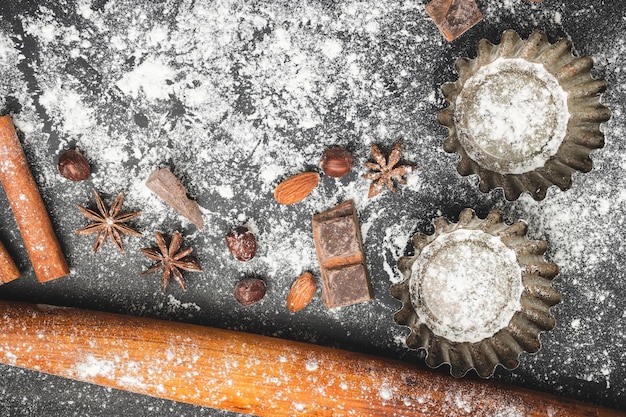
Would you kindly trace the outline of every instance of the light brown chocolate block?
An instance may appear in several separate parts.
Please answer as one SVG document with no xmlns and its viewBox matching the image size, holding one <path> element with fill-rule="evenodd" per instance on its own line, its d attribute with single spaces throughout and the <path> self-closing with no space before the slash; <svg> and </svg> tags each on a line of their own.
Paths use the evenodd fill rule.
<svg viewBox="0 0 626 417">
<path fill-rule="evenodd" d="M 152 172 L 146 181 L 146 186 L 180 214 L 185 217 L 200 229 L 203 229 L 204 224 L 201 212 L 197 203 L 187 197 L 185 188 L 169 169 L 165 168 L 161 168 Z"/>
<path fill-rule="evenodd" d="M 322 298 L 327 308 L 332 308 L 350 305 L 371 300 L 373 295 L 365 260 L 359 223 L 353 201 L 349 200 L 331 209 L 313 216 L 312 221 L 314 241 L 321 271 L 322 291 Z"/>
<path fill-rule="evenodd" d="M 426 10 L 433 20 L 446 40 L 451 42 L 481 21 L 483 16 L 474 0 L 432 0 L 426 6 Z"/>
</svg>

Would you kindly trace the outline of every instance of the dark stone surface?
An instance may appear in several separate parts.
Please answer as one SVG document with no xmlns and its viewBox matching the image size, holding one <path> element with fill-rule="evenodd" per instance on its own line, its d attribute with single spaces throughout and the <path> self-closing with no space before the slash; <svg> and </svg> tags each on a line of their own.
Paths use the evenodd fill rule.
<svg viewBox="0 0 626 417">
<path fill-rule="evenodd" d="M 47 136 L 36 146 L 27 140 L 25 147 L 73 270 L 73 275 L 42 286 L 36 282 L 4 194 L 0 192 L 0 237 L 25 275 L 16 282 L 0 287 L 0 298 L 154 317 L 259 333 L 422 363 L 425 354 L 409 351 L 392 339 L 406 337 L 406 330 L 394 327 L 391 318 L 400 305 L 389 293 L 390 283 L 383 265 L 393 265 L 397 254 L 377 246 L 401 219 L 412 226 L 400 232 L 409 240 L 412 231 L 431 232 L 430 219 L 442 214 L 455 221 L 463 207 L 473 207 L 481 216 L 498 206 L 510 221 L 522 216 L 530 222 L 532 235 L 552 239 L 550 256 L 562 256 L 573 264 L 585 248 L 558 255 L 559 229 L 543 222 L 542 208 L 550 209 L 554 217 L 565 214 L 556 209 L 570 207 L 573 228 L 582 226 L 575 219 L 599 218 L 597 225 L 607 228 L 605 235 L 591 234 L 583 245 L 597 257 L 582 257 L 578 266 L 566 268 L 555 282 L 565 301 L 553 310 L 558 322 L 556 330 L 542 334 L 542 348 L 537 355 L 522 355 L 520 367 L 512 372 L 498 370 L 493 378 L 532 389 L 626 410 L 626 345 L 624 264 L 626 260 L 626 245 L 620 226 L 626 218 L 620 196 L 625 176 L 618 157 L 624 152 L 622 103 L 626 100 L 626 69 L 620 52 L 625 52 L 626 3 L 615 0 L 546 0 L 540 4 L 514 0 L 477 0 L 486 19 L 454 42 L 448 45 L 427 18 L 420 1 L 417 7 L 391 11 L 380 27 L 380 40 L 348 32 L 334 34 L 356 51 L 372 51 L 363 67 L 367 76 L 380 77 L 386 94 L 376 103 L 356 103 L 351 120 L 344 116 L 353 109 L 341 90 L 324 113 L 322 127 L 306 130 L 286 126 L 280 133 L 304 147 L 316 141 L 319 134 L 336 139 L 362 161 L 370 156 L 355 123 L 367 120 L 373 125 L 382 124 L 381 111 L 386 111 L 395 135 L 413 148 L 407 159 L 420 165 L 420 181 L 428 186 L 385 197 L 359 211 L 361 223 L 370 225 L 365 247 L 375 295 L 373 302 L 328 313 L 318 299 L 300 315 L 290 315 L 282 306 L 293 277 L 269 277 L 266 299 L 243 312 L 231 295 L 236 282 L 251 273 L 233 262 L 224 244 L 224 235 L 237 224 L 236 215 L 216 217 L 210 227 L 216 233 L 188 240 L 206 273 L 189 277 L 189 291 L 175 294 L 180 302 L 198 306 L 198 311 L 175 307 L 161 294 L 157 276 L 153 282 L 135 277 L 147 264 L 139 256 L 108 262 L 87 255 L 93 241 L 77 240 L 72 232 L 85 224 L 73 205 L 88 203 L 92 183 L 77 185 L 68 198 L 66 185 L 47 177 L 59 144 L 86 139 L 63 132 L 41 101 L 43 64 L 48 60 L 34 36 L 25 29 L 29 18 L 49 14 L 56 23 L 77 28 L 79 32 L 96 33 L 97 27 L 77 14 L 77 2 L 70 0 L 0 0 L 0 34 L 7 35 L 25 57 L 14 65 L 24 78 L 31 104 L 12 94 L 3 98 L 4 111 L 17 115 L 32 107 L 42 123 L 36 128 Z M 544 207 L 505 202 L 500 189 L 485 195 L 476 190 L 476 178 L 462 178 L 455 173 L 456 159 L 440 150 L 446 131 L 436 123 L 435 113 L 445 107 L 438 86 L 455 79 L 454 60 L 461 56 L 472 56 L 477 41 L 485 37 L 496 44 L 505 29 L 516 29 L 524 39 L 536 28 L 546 31 L 551 41 L 570 36 L 577 54 L 597 57 L 595 75 L 605 78 L 610 86 L 603 100 L 615 113 L 605 128 L 608 147 L 594 156 L 595 171 L 575 178 L 573 190 L 568 190 L 569 206 L 552 189 Z M 114 416 L 127 415 L 192 416 L 234 416 L 238 415 L 114 390 L 0 364 L 0 416 Z M 175 128 L 204 125 L 212 142 L 221 143 L 230 136 L 216 122 L 203 120 L 174 95 L 153 107 L 132 101 L 98 67 L 109 58 L 96 52 L 109 42 L 103 38 L 101 44 L 93 43 L 93 56 L 68 59 L 62 68 L 73 88 L 97 108 L 96 120 L 120 138 L 147 131 L 163 137 L 163 146 L 175 147 L 168 134 Z M 241 60 L 275 30 L 275 22 L 253 32 L 248 49 L 233 57 L 229 72 L 240 90 L 231 106 L 258 126 L 254 80 L 242 70 Z M 147 19 L 175 27 L 182 1 L 161 2 L 97 0 L 88 4 L 95 13 L 144 7 Z M 260 230 L 269 230 L 273 224 L 265 220 L 271 213 L 303 227 L 297 232 L 309 230 L 311 211 L 296 212 L 272 206 L 270 195 L 255 201 L 254 211 Z M 220 199 L 211 191 L 190 187 L 188 191 L 202 206 L 229 214 L 247 198 Z M 354 172 L 338 181 L 323 177 L 320 189 L 327 209 L 335 204 L 332 193 L 359 179 Z M 174 171 L 190 157 L 183 150 L 166 158 Z M 343 2 L 315 2 L 314 6 L 337 14 Z M 144 244 L 129 242 L 129 250 L 151 245 L 152 231 L 146 227 Z M 223 171 L 234 174 L 241 168 L 233 160 L 221 162 Z M 172 215 L 163 224 L 193 232 Z M 608 215 L 598 200 L 586 198 L 589 193 L 611 203 Z M 119 65 L 133 68 L 140 56 L 132 56 Z M 106 175 L 106 169 L 95 165 L 93 176 Z M 302 23 L 302 30 L 310 30 L 316 23 Z M 262 148 L 269 139 L 261 136 L 257 145 Z M 171 123 L 166 125 L 158 120 L 163 113 Z M 288 11 L 292 2 L 276 2 Z M 109 21 L 110 29 L 115 33 L 117 22 Z M 181 167 L 180 180 L 189 181 Z M 251 2 L 261 10 L 264 2 Z M 130 157 L 128 166 L 139 162 Z M 270 155 L 283 163 L 281 155 Z M 314 168 L 316 160 L 306 161 Z"/>
</svg>

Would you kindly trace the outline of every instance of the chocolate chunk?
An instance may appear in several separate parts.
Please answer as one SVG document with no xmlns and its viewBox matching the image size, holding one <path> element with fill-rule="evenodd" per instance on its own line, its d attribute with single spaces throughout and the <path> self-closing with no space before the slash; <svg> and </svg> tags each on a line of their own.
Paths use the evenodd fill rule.
<svg viewBox="0 0 626 417">
<path fill-rule="evenodd" d="M 347 305 L 368 301 L 372 299 L 371 289 L 369 284 L 367 271 L 363 263 L 359 263 L 350 266 L 333 269 L 329 269 L 326 273 L 326 284 L 329 288 L 329 292 L 333 294 L 333 301 L 336 306 Z"/>
<path fill-rule="evenodd" d="M 349 200 L 327 211 L 314 215 L 312 219 L 313 232 L 316 249 L 321 271 L 322 291 L 322 298 L 325 304 L 329 308 L 345 306 L 367 301 L 372 299 L 372 290 L 364 256 L 361 234 L 357 216 L 353 201 Z"/>
<path fill-rule="evenodd" d="M 203 229 L 204 225 L 203 219 L 198 205 L 195 201 L 191 200 L 187 197 L 185 188 L 169 169 L 163 168 L 153 171 L 146 181 L 146 186 L 180 214 L 185 217 L 200 229 Z"/>
<path fill-rule="evenodd" d="M 351 217 L 346 216 L 319 222 L 319 235 L 331 237 L 330 239 L 323 239 L 319 241 L 319 247 L 323 258 L 327 260 L 339 257 L 340 258 L 359 257 L 361 254 L 358 226 Z"/>
<path fill-rule="evenodd" d="M 451 42 L 460 36 L 483 19 L 483 15 L 476 4 L 474 0 L 433 0 L 426 5 L 426 10 L 447 41 Z"/>
</svg>

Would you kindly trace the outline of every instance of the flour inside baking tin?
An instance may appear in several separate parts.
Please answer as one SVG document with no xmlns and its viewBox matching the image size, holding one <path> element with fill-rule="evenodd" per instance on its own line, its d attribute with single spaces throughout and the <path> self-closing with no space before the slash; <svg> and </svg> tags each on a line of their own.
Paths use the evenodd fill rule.
<svg viewBox="0 0 626 417">
<path fill-rule="evenodd" d="M 522 272 L 513 250 L 504 245 L 499 238 L 478 230 L 457 230 L 439 236 L 420 253 L 412 267 L 412 273 L 409 283 L 412 303 L 419 319 L 428 326 L 433 333 L 454 342 L 478 342 L 493 335 L 498 331 L 507 326 L 516 311 L 521 310 L 520 299 L 522 292 Z"/>
<path fill-rule="evenodd" d="M 522 174 L 543 166 L 547 160 L 557 152 L 565 136 L 569 117 L 567 94 L 559 84 L 555 77 L 540 64 L 532 63 L 522 59 L 508 59 L 500 58 L 481 68 L 465 82 L 456 102 L 454 118 L 459 140 L 471 158 L 487 169 L 506 174 Z"/>
</svg>

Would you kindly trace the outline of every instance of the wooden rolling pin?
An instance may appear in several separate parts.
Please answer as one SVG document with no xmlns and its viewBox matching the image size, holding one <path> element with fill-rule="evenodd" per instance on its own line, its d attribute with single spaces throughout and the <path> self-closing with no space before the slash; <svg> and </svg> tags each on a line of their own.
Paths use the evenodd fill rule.
<svg viewBox="0 0 626 417">
<path fill-rule="evenodd" d="M 492 382 L 457 379 L 400 362 L 308 344 L 187 324 L 82 310 L 0 301 L 0 362 L 128 391 L 219 409 L 270 417 L 319 416 L 426 416 L 430 417 L 475 416 L 624 416 L 624 413 L 524 389 Z"/>
</svg>

